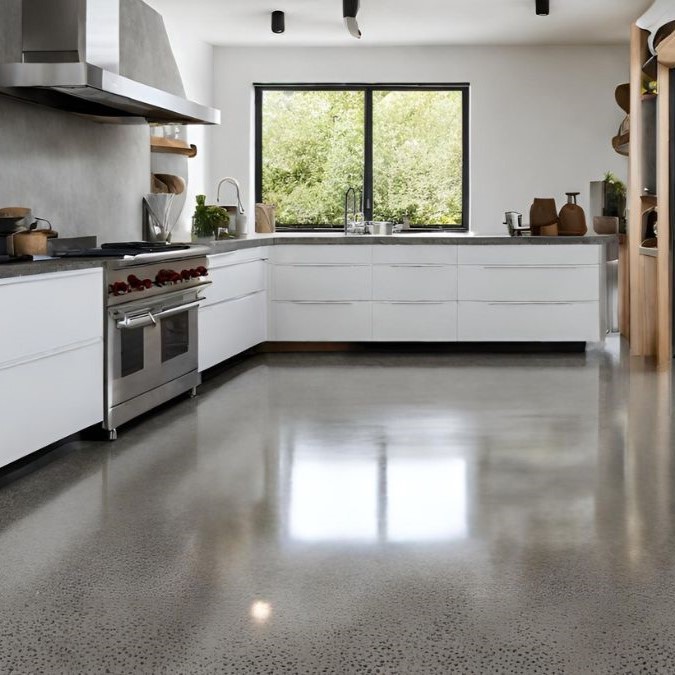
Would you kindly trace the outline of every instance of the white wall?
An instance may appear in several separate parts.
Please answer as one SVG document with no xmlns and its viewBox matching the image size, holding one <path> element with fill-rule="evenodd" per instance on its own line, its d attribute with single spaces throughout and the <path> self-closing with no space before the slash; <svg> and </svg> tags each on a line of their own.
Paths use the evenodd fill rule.
<svg viewBox="0 0 675 675">
<path fill-rule="evenodd" d="M 165 19 L 165 24 L 176 62 L 182 78 L 186 98 L 210 106 L 214 106 L 214 50 L 211 45 L 185 36 L 180 25 Z M 196 195 L 211 192 L 213 182 L 210 176 L 211 134 L 213 130 L 210 126 L 191 125 L 186 128 L 188 142 L 197 146 L 198 152 L 197 156 L 188 160 L 188 176 L 185 205 L 174 231 L 174 240 L 189 240 L 190 236 L 191 219 L 194 209 Z"/>
<path fill-rule="evenodd" d="M 614 87 L 629 78 L 628 46 L 548 47 L 256 48 L 220 47 L 215 50 L 215 105 L 223 110 L 223 124 L 212 133 L 211 177 L 215 180 L 227 174 L 241 179 L 251 214 L 254 201 L 252 83 L 415 82 L 470 82 L 471 90 L 471 229 L 477 233 L 503 233 L 504 211 L 515 210 L 528 214 L 532 198 L 555 196 L 560 207 L 564 203 L 566 191 L 581 191 L 581 206 L 588 207 L 590 180 L 599 180 L 608 169 L 626 179 L 628 161 L 615 153 L 610 145 L 623 116 L 614 99 Z M 208 197 L 215 198 L 212 186 Z"/>
</svg>

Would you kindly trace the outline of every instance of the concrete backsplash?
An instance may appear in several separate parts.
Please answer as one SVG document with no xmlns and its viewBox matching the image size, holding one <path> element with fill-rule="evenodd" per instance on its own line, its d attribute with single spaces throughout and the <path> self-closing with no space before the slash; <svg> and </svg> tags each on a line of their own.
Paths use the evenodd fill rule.
<svg viewBox="0 0 675 675">
<path fill-rule="evenodd" d="M 99 235 L 99 241 L 138 239 L 141 235 L 141 198 L 150 188 L 149 129 L 147 125 L 103 125 L 62 112 L 0 97 L 0 206 L 31 206 L 35 215 L 49 219 L 62 236 Z"/>
</svg>

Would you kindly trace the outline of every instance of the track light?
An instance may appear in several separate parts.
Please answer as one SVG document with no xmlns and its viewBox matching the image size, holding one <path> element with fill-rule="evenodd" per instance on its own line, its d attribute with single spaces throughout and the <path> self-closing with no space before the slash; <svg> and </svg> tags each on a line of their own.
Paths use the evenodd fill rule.
<svg viewBox="0 0 675 675">
<path fill-rule="evenodd" d="M 285 29 L 285 15 L 283 11 L 276 10 L 272 12 L 271 19 L 271 29 L 273 33 L 278 34 L 284 33 Z"/>
<path fill-rule="evenodd" d="M 343 0 L 343 15 L 345 24 L 350 34 L 355 38 L 360 39 L 362 35 L 357 22 L 356 17 L 358 13 L 360 4 L 360 0 Z"/>
<path fill-rule="evenodd" d="M 549 16 L 550 6 L 549 8 L 550 3 L 549 0 L 536 0 L 536 14 L 539 16 Z"/>
</svg>

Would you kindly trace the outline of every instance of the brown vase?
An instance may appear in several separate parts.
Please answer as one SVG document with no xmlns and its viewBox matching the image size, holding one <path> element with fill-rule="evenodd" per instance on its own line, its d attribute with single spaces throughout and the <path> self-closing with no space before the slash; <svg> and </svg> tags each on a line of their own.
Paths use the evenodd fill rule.
<svg viewBox="0 0 675 675">
<path fill-rule="evenodd" d="M 530 220 L 531 234 L 534 236 L 554 236 L 558 234 L 558 217 L 555 199 L 551 198 L 535 198 L 530 210 Z"/>
<path fill-rule="evenodd" d="M 567 192 L 568 201 L 561 209 L 559 216 L 559 234 L 562 236 L 582 236 L 586 234 L 587 230 L 586 218 L 583 208 L 577 204 L 577 197 L 580 193 Z"/>
</svg>

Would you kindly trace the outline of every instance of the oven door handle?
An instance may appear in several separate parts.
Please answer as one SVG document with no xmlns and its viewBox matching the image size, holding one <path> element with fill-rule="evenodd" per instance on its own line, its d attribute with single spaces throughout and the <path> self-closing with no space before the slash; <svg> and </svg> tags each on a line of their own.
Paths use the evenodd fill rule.
<svg viewBox="0 0 675 675">
<path fill-rule="evenodd" d="M 160 312 L 155 314 L 151 313 L 149 314 L 154 320 L 166 318 L 194 309 L 197 309 L 204 298 L 198 298 L 197 301 L 171 308 Z M 156 326 L 156 320 L 155 323 Z"/>
<path fill-rule="evenodd" d="M 115 323 L 118 329 L 134 329 L 148 327 L 157 325 L 157 320 L 170 317 L 192 309 L 197 309 L 204 298 L 199 298 L 197 301 L 185 304 L 156 313 L 148 311 L 145 315 L 133 317 L 125 317 Z"/>
<path fill-rule="evenodd" d="M 152 326 L 156 326 L 156 319 L 149 311 L 147 314 L 140 316 L 132 317 L 126 316 L 122 319 L 116 322 L 116 327 L 119 329 L 137 329 Z"/>
</svg>

